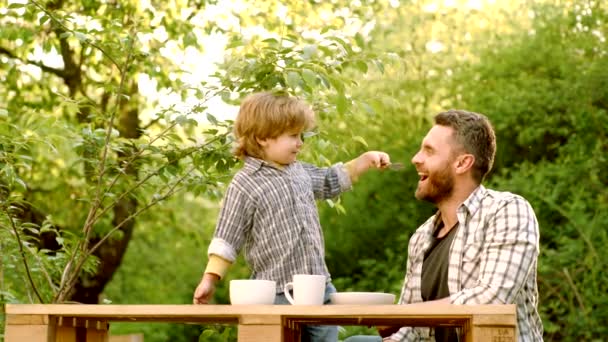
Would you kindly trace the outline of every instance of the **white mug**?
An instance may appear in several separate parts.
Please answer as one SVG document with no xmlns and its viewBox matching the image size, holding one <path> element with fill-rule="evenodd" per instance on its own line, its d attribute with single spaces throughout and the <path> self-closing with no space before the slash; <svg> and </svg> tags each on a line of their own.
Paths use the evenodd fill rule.
<svg viewBox="0 0 608 342">
<path fill-rule="evenodd" d="M 322 275 L 316 275 L 298 274 L 293 276 L 293 282 L 285 283 L 284 290 L 286 299 L 293 305 L 323 305 L 326 286 L 326 276 Z M 293 288 L 293 298 L 289 291 Z"/>
</svg>

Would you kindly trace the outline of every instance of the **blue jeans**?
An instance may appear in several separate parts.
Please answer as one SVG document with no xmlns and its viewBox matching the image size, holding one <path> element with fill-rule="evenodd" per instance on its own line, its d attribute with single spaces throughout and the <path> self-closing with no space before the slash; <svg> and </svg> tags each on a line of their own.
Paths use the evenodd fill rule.
<svg viewBox="0 0 608 342">
<path fill-rule="evenodd" d="M 354 335 L 356 336 L 352 336 L 345 339 L 344 342 L 380 342 L 382 341 L 382 337 L 378 336 L 364 335 Z"/>
<path fill-rule="evenodd" d="M 302 331 L 302 342 L 336 342 L 338 339 L 338 330 L 337 326 L 321 325 L 305 325 Z M 330 300 L 329 294 L 337 292 L 332 283 L 327 283 L 325 293 L 324 304 L 328 304 Z M 275 302 L 274 304 L 283 305 L 291 305 L 288 301 L 283 293 L 276 295 Z"/>
</svg>

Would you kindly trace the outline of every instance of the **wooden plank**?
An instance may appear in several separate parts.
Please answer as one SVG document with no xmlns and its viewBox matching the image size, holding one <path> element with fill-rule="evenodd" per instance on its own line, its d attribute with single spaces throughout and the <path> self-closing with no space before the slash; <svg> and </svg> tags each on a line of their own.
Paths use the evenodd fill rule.
<svg viewBox="0 0 608 342">
<path fill-rule="evenodd" d="M 256 325 L 279 325 L 283 322 L 281 316 L 277 315 L 252 315 L 242 315 L 239 320 L 239 324 Z"/>
<path fill-rule="evenodd" d="M 110 335 L 109 338 L 109 342 L 144 342 L 144 335 L 140 333 L 141 334 L 137 334 L 117 335 Z"/>
<path fill-rule="evenodd" d="M 513 326 L 517 325 L 517 320 L 515 315 L 473 315 L 473 325 L 484 325 L 499 326 L 503 325 L 508 326 Z"/>
<path fill-rule="evenodd" d="M 58 326 L 77 327 L 83 327 L 87 329 L 105 330 L 109 330 L 109 325 L 107 319 L 86 318 L 78 317 L 71 317 L 61 316 L 56 318 L 56 323 Z"/>
<path fill-rule="evenodd" d="M 86 341 L 89 342 L 108 342 L 109 340 L 109 335 L 107 330 L 102 330 L 94 329 L 88 328 L 90 329 L 86 329 Z"/>
<path fill-rule="evenodd" d="M 169 318 L 173 317 L 182 319 L 212 317 L 237 318 L 242 314 L 317 316 L 317 317 L 348 316 L 360 315 L 364 317 L 395 315 L 393 316 L 431 316 L 439 318 L 448 318 L 456 316 L 470 316 L 474 314 L 505 315 L 515 314 L 515 305 L 454 305 L 450 304 L 432 305 L 411 304 L 407 305 L 327 305 L 323 306 L 267 305 L 94 305 L 72 304 L 6 304 L 6 314 L 45 315 L 90 317 L 105 318 L 103 317 L 140 319 Z"/>
<path fill-rule="evenodd" d="M 468 340 L 475 342 L 483 342 L 487 341 L 498 342 L 513 342 L 517 341 L 516 328 L 516 320 L 514 316 L 501 316 L 493 317 L 478 315 L 474 315 L 471 324 L 471 336 Z"/>
<path fill-rule="evenodd" d="M 50 336 L 53 335 L 48 331 L 52 328 L 48 325 L 14 325 L 8 324 L 5 326 L 4 337 L 5 342 L 22 342 L 26 341 L 31 342 L 51 342 Z"/>
<path fill-rule="evenodd" d="M 6 325 L 44 325 L 49 324 L 49 319 L 48 315 L 14 315 L 10 314 L 6 316 Z"/>
<path fill-rule="evenodd" d="M 274 342 L 283 341 L 283 327 L 280 325 L 238 325 L 238 342 Z"/>
<path fill-rule="evenodd" d="M 68 326 L 57 326 L 56 325 L 55 330 L 54 342 L 76 342 L 77 340 L 77 333 L 76 328 Z"/>
<path fill-rule="evenodd" d="M 239 323 L 239 336 L 243 341 L 266 340 L 272 341 L 281 339 L 298 340 L 297 332 L 301 324 L 320 323 L 326 324 L 435 326 L 440 325 L 463 326 L 467 342 L 489 341 L 506 342 L 514 341 L 516 337 L 516 305 L 455 305 L 447 304 L 430 306 L 422 304 L 398 305 L 335 305 L 313 306 L 257 305 L 85 305 L 63 304 L 42 305 L 38 304 L 7 304 L 5 308 L 9 322 L 21 323 L 6 325 L 12 329 L 11 334 L 24 334 L 23 330 L 13 330 L 21 327 L 44 326 L 29 323 L 43 322 L 46 316 L 50 326 L 64 327 L 63 333 L 67 341 L 73 338 L 71 328 L 75 331 L 77 340 L 81 331 L 88 333 L 89 328 L 99 331 L 94 333 L 97 342 L 107 342 L 107 321 L 144 321 L 209 323 L 213 322 L 232 323 Z M 39 335 L 36 342 L 43 341 Z M 46 336 L 50 336 L 47 329 Z"/>
</svg>

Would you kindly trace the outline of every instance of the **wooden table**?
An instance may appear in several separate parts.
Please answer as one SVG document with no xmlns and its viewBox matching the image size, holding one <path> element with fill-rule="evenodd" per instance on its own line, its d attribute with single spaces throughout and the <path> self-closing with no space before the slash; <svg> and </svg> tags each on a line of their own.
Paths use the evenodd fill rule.
<svg viewBox="0 0 608 342">
<path fill-rule="evenodd" d="M 90 305 L 68 304 L 7 304 L 5 309 L 6 317 L 5 342 L 107 342 L 109 322 L 151 322 L 214 323 L 238 324 L 238 338 L 239 342 L 260 341 L 299 341 L 299 332 L 303 324 L 368 325 L 432 326 L 462 326 L 466 342 L 509 342 L 516 341 L 516 309 L 514 305 L 456 305 L 446 304 L 433 306 L 416 304 L 408 305 L 336 305 L 314 306 L 264 305 Z"/>
</svg>

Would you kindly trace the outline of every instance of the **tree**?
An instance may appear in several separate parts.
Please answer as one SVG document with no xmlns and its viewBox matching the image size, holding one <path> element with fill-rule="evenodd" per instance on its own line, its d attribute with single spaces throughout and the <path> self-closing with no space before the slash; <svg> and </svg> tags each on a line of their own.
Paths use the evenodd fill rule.
<svg viewBox="0 0 608 342">
<path fill-rule="evenodd" d="M 309 98 L 327 115 L 334 113 L 345 114 L 350 106 L 346 91 L 353 82 L 340 73 L 352 64 L 362 68 L 363 59 L 346 40 L 361 41 L 331 32 L 313 39 L 296 36 L 305 31 L 297 26 L 314 7 L 305 3 L 293 6 L 294 22 L 286 27 L 281 18 L 267 16 L 278 5 L 272 2 L 258 4 L 270 11 L 241 14 L 239 20 L 255 25 L 263 21 L 268 31 L 283 29 L 282 33 L 248 37 L 228 31 L 203 17 L 206 4 L 165 3 L 161 6 L 136 2 L 109 3 L 97 1 L 66 2 L 59 0 L 46 2 L 11 3 L 6 11 L 0 45 L 4 67 L 0 70 L 7 81 L 3 85 L 5 129 L 2 144 L 3 177 L 2 222 L 6 226 L 3 249 L 18 251 L 19 259 L 10 258 L 6 264 L 20 271 L 9 275 L 10 282 L 26 277 L 28 286 L 23 293 L 10 287 L 11 296 L 35 296 L 37 301 L 96 303 L 101 292 L 120 264 L 140 214 L 182 189 L 198 194 L 212 194 L 236 161 L 229 155 L 230 123 L 217 120 L 205 103 L 219 96 L 228 102 L 236 102 L 241 94 L 264 89 L 283 89 Z M 216 73 L 196 86 L 180 80 L 189 72 L 171 60 L 170 52 L 202 49 L 198 38 L 217 31 L 229 34 L 231 57 Z M 160 102 L 143 98 L 138 91 L 142 79 L 154 80 L 158 87 L 185 98 L 197 97 L 199 101 L 184 115 L 177 107 L 157 108 Z M 207 119 L 204 128 L 198 128 L 201 113 Z M 305 28 L 310 30 L 325 23 L 321 21 Z M 154 115 L 145 115 L 150 108 L 155 110 Z"/>
</svg>

